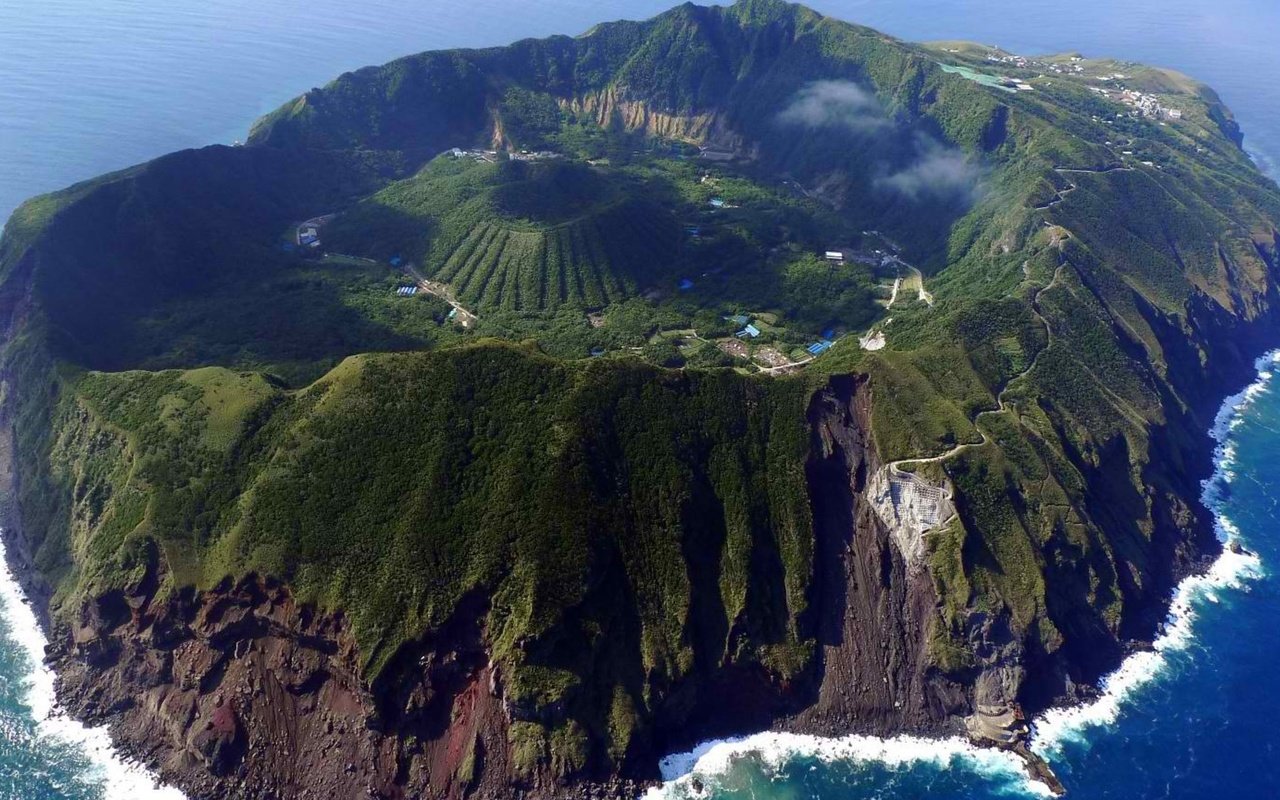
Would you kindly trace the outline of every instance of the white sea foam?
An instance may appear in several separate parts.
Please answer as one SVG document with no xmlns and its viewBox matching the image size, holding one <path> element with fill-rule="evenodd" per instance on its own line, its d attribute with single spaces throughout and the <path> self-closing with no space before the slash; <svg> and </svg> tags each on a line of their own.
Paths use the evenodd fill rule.
<svg viewBox="0 0 1280 800">
<path fill-rule="evenodd" d="M 706 797 L 735 762 L 754 757 L 764 769 L 775 771 L 797 757 L 825 762 L 874 762 L 894 768 L 926 763 L 938 767 L 961 766 L 1032 794 L 1051 795 L 1047 787 L 1028 778 L 1019 759 L 1011 753 L 975 746 L 959 738 L 936 740 L 905 736 L 884 739 L 862 736 L 831 738 L 767 732 L 751 736 L 703 743 L 690 752 L 668 756 L 659 764 L 664 784 L 648 791 L 642 800 L 666 800 Z M 1043 756 L 1053 756 L 1064 742 L 1084 736 L 1090 728 L 1113 723 L 1135 690 L 1159 675 L 1167 665 L 1168 654 L 1188 646 L 1192 638 L 1197 606 L 1202 602 L 1218 602 L 1220 591 L 1240 588 L 1263 574 L 1260 560 L 1253 554 L 1226 549 L 1205 574 L 1188 577 L 1178 586 L 1171 602 L 1168 620 L 1151 651 L 1134 654 L 1102 682 L 1100 699 L 1086 705 L 1049 710 L 1034 722 L 1032 748 Z M 1238 426 L 1248 405 L 1267 388 L 1280 361 L 1280 350 L 1258 359 L 1256 382 L 1224 402 L 1216 417 L 1211 434 L 1217 443 L 1214 474 L 1203 483 L 1202 501 L 1214 514 L 1218 537 L 1227 545 L 1236 542 L 1240 532 L 1222 510 L 1223 491 L 1234 476 L 1235 448 L 1229 433 Z"/>
<path fill-rule="evenodd" d="M 1063 743 L 1082 740 L 1091 728 L 1114 723 L 1135 691 L 1160 675 L 1168 666 L 1170 654 L 1186 648 L 1193 640 L 1193 630 L 1199 607 L 1204 602 L 1218 603 L 1222 590 L 1238 589 L 1263 575 L 1262 564 L 1256 555 L 1226 548 L 1205 574 L 1190 576 L 1178 585 L 1171 602 L 1168 618 L 1151 651 L 1138 653 L 1127 658 L 1117 670 L 1103 680 L 1099 699 L 1084 705 L 1049 710 L 1033 723 L 1032 748 L 1045 758 L 1060 752 Z M 1248 387 L 1225 401 L 1216 416 L 1210 434 L 1216 440 L 1214 473 L 1202 485 L 1202 503 L 1214 513 L 1217 535 L 1225 545 L 1238 544 L 1239 530 L 1223 510 L 1224 491 L 1235 477 L 1236 447 L 1231 435 L 1243 419 L 1243 413 L 1257 397 L 1269 387 L 1280 359 L 1280 350 L 1261 357 L 1256 363 L 1257 379 Z"/>
<path fill-rule="evenodd" d="M 976 747 L 960 737 L 938 740 L 907 736 L 884 739 L 859 735 L 831 738 L 789 733 L 765 732 L 746 737 L 706 742 L 689 752 L 669 756 L 659 763 L 664 785 L 648 790 L 643 800 L 669 800 L 707 796 L 736 763 L 752 758 L 766 774 L 775 773 L 798 757 L 824 764 L 872 762 L 892 768 L 926 765 L 942 768 L 960 766 L 1002 784 L 1017 786 L 1028 796 L 1053 796 L 1047 787 L 1029 779 L 1018 756 L 1003 751 Z"/>
<path fill-rule="evenodd" d="M 36 721 L 39 735 L 74 746 L 82 751 L 91 763 L 94 774 L 84 777 L 93 782 L 101 782 L 106 800 L 183 800 L 184 795 L 176 789 L 160 786 L 152 775 L 142 766 L 123 758 L 114 750 L 106 727 L 89 727 L 70 717 L 56 702 L 54 672 L 43 662 L 47 640 L 20 585 L 8 567 L 2 542 L 0 542 L 0 603 L 10 636 L 28 655 L 31 671 L 25 678 L 27 690 L 26 701 Z"/>
</svg>

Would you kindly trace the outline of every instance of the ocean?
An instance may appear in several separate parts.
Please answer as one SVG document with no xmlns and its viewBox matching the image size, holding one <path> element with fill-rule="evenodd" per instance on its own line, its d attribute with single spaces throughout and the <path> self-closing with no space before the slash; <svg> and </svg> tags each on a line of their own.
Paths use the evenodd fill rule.
<svg viewBox="0 0 1280 800">
<path fill-rule="evenodd" d="M 242 139 L 254 117 L 344 71 L 430 48 L 495 45 L 530 36 L 580 32 L 605 19 L 649 17 L 675 0 L 365 0 L 359 3 L 310 0 L 0 0 L 0 218 L 29 196 L 185 147 Z M 1257 557 L 1226 554 L 1208 575 L 1184 583 L 1156 652 L 1135 657 L 1111 678 L 1102 701 L 1084 708 L 1049 714 L 1038 723 L 1035 748 L 1047 757 L 1076 798 L 1263 798 L 1280 796 L 1280 691 L 1275 659 L 1280 652 L 1280 469 L 1280 381 L 1272 381 L 1275 359 L 1262 360 L 1257 384 L 1227 401 L 1215 432 L 1219 439 L 1218 472 L 1205 488 L 1205 500 L 1218 515 L 1221 534 L 1245 544 Z M 812 0 L 820 11 L 912 40 L 971 39 L 1027 54 L 1071 51 L 1175 67 L 1215 87 L 1238 116 L 1253 158 L 1270 170 L 1280 159 L 1280 2 L 1265 0 Z M 694 775 L 710 800 L 1017 798 L 1043 795 L 1011 758 L 953 741 L 833 739 L 762 735 L 675 755 L 663 765 L 671 781 L 652 797 L 694 796 Z M 180 799 L 113 753 L 103 730 L 86 728 L 57 713 L 50 674 L 39 665 L 44 639 L 9 572 L 0 568 L 0 800 Z"/>
</svg>

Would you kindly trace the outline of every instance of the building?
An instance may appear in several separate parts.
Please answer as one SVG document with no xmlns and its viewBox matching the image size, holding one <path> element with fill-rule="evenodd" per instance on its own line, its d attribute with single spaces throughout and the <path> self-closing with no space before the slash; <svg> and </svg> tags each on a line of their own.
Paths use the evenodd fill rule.
<svg viewBox="0 0 1280 800">
<path fill-rule="evenodd" d="M 700 152 L 700 157 L 705 160 L 715 162 L 722 162 L 734 160 L 736 156 L 735 152 L 708 148 L 702 148 Z"/>
<path fill-rule="evenodd" d="M 760 336 L 761 332 L 757 327 L 752 324 L 748 324 L 735 335 L 739 338 L 756 338 Z"/>
<path fill-rule="evenodd" d="M 834 250 L 826 251 L 824 256 L 826 260 L 834 263 L 843 264 L 845 259 L 844 251 Z"/>
</svg>

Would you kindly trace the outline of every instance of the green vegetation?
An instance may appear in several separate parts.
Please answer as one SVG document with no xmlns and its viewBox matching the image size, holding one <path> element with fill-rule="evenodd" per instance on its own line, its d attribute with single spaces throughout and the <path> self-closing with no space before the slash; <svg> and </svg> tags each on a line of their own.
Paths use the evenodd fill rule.
<svg viewBox="0 0 1280 800">
<path fill-rule="evenodd" d="M 387 260 L 398 255 L 421 264 L 425 275 L 453 285 L 461 302 L 480 310 L 543 311 L 568 303 L 598 308 L 636 295 L 638 285 L 670 270 L 676 254 L 679 232 L 675 218 L 639 186 L 579 163 L 505 161 L 496 165 L 443 155 L 413 178 L 393 184 L 339 219 L 328 234 L 335 249 Z"/>
<path fill-rule="evenodd" d="M 767 663 L 785 677 L 797 674 L 804 661 L 780 659 L 781 650 L 804 650 L 798 620 L 805 610 L 811 548 L 803 463 L 808 433 L 795 423 L 807 399 L 800 384 L 784 390 L 726 373 L 688 374 L 597 363 L 579 369 L 511 345 L 490 342 L 428 354 L 353 357 L 306 390 L 285 393 L 256 375 L 219 369 L 86 375 L 60 405 L 51 478 L 56 487 L 92 486 L 61 513 L 68 532 L 55 546 L 82 554 L 84 561 L 64 577 L 63 590 L 94 594 L 138 584 L 148 546 L 160 547 L 175 584 L 211 588 L 228 575 L 269 574 L 287 580 L 304 600 L 349 613 L 372 680 L 403 645 L 446 621 L 464 594 L 478 590 L 493 598 L 491 640 L 495 659 L 506 666 L 514 701 L 536 707 L 567 703 L 574 764 L 585 762 L 583 727 L 611 737 L 633 736 L 637 722 L 618 717 L 617 702 L 597 706 L 593 698 L 625 694 L 634 716 L 654 707 L 644 676 L 676 681 L 722 660 L 731 645 L 726 620 L 735 620 L 745 637 L 733 657 Z M 595 656 L 594 630 L 630 631 Z M 687 571 L 688 563 L 717 564 L 704 574 Z M 684 633 L 688 624 L 710 634 L 691 641 Z M 625 752 L 627 740 L 604 739 L 615 752 Z M 111 443 L 97 448 L 74 445 L 93 440 Z M 783 592 L 760 592 L 777 579 Z"/>
<path fill-rule="evenodd" d="M 1084 80 L 1065 75 L 1013 94 L 941 70 L 938 59 L 982 70 L 981 50 L 919 48 L 773 0 L 744 0 L 728 8 L 683 6 L 652 20 L 502 48 L 425 54 L 345 75 L 262 119 L 248 146 L 184 152 L 28 202 L 0 239 L 0 304 L 10 328 L 2 353 L 5 412 L 15 430 L 24 523 L 64 616 L 103 592 L 159 580 L 162 593 L 256 573 L 283 579 L 303 600 L 343 612 L 354 628 L 367 680 L 383 680 L 403 650 L 447 621 L 464 596 L 486 599 L 485 636 L 519 719 L 510 728 L 515 766 L 529 775 L 623 767 L 694 714 L 689 696 L 728 666 L 789 686 L 815 667 L 813 530 L 808 483 L 810 400 L 835 374 L 868 376 L 870 438 L 879 462 L 945 456 L 903 465 L 953 487 L 958 516 L 928 537 L 927 567 L 939 601 L 928 632 L 932 664 L 953 675 L 971 674 L 976 611 L 999 617 L 1046 660 L 1066 655 L 1082 680 L 1141 626 L 1205 522 L 1190 505 L 1214 392 L 1246 366 L 1258 321 L 1272 318 L 1280 196 L 1233 143 L 1229 116 L 1210 91 L 1168 73 L 1138 72 L 1143 86 L 1186 110 L 1167 126 L 1120 112 Z M 314 252 L 291 247 L 299 223 L 331 213 Z M 812 362 L 806 347 L 829 332 L 837 344 Z M 862 350 L 857 339 L 874 326 L 886 347 Z M 861 256 L 839 266 L 820 256 L 835 247 Z M 474 751 L 459 772 L 474 779 Z"/>
</svg>

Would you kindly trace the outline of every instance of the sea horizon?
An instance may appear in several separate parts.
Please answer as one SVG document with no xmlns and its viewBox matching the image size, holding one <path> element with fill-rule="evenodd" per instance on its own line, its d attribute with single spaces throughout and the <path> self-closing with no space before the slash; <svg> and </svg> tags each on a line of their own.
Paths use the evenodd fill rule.
<svg viewBox="0 0 1280 800">
<path fill-rule="evenodd" d="M 184 0 L 167 10 L 148 0 L 128 0 L 115 9 L 87 8 L 85 0 L 54 0 L 48 8 L 29 1 L 0 9 L 0 97 L 7 105 L 34 108 L 34 119 L 0 124 L 0 215 L 6 217 L 23 199 L 179 149 L 242 140 L 256 116 L 343 71 L 428 49 L 499 44 L 533 35 L 577 34 L 606 19 L 648 17 L 672 4 L 637 0 L 601 3 L 540 0 L 519 15 L 499 1 L 437 15 L 413 14 L 407 1 L 381 0 L 360 11 L 313 4 L 310 31 L 301 31 L 238 0 L 221 16 Z M 1273 352 L 1258 359 L 1256 380 L 1246 388 L 1222 387 L 1225 398 L 1213 434 L 1219 447 L 1201 499 L 1218 521 L 1220 538 L 1248 549 L 1246 554 L 1227 547 L 1207 572 L 1184 579 L 1172 597 L 1170 616 L 1152 650 L 1131 655 L 1102 682 L 1101 696 L 1091 703 L 1048 711 L 1036 719 L 1033 748 L 1064 773 L 1070 788 L 1087 782 L 1086 771 L 1129 768 L 1105 762 L 1096 745 L 1167 701 L 1157 685 L 1194 673 L 1209 633 L 1224 623 L 1224 609 L 1259 595 L 1274 583 L 1260 525 L 1274 509 L 1239 511 L 1233 489 L 1265 480 L 1240 461 L 1242 450 L 1280 448 L 1280 430 L 1269 434 L 1257 419 L 1280 408 Z M 664 783 L 646 798 L 789 796 L 807 791 L 816 796 L 872 797 L 884 791 L 934 791 L 939 797 L 1042 796 L 1046 788 L 1030 780 L 1015 756 L 953 739 L 845 737 L 826 739 L 768 732 L 700 745 L 691 753 L 671 754 L 663 762 Z M 1111 10 L 1100 0 L 1085 2 L 1080 13 L 1122 19 L 1074 45 L 1064 41 L 1079 30 L 1078 20 L 1064 20 L 1065 30 L 1044 31 L 1034 22 L 1036 5 L 1000 1 L 1003 11 L 970 19 L 938 0 L 893 4 L 872 0 L 814 2 L 817 10 L 913 41 L 959 38 L 985 42 L 1028 55 L 1079 50 L 1091 56 L 1147 60 L 1182 71 L 1220 91 L 1243 125 L 1247 149 L 1261 169 L 1276 178 L 1280 155 L 1280 86 L 1265 86 L 1265 74 L 1280 74 L 1280 55 L 1255 52 L 1253 43 L 1234 55 L 1213 47 L 1198 55 L 1169 43 L 1195 29 L 1203 6 L 1181 0 L 1168 10 L 1171 28 L 1143 37 L 1142 14 Z M 103 728 L 90 728 L 66 717 L 53 698 L 53 675 L 41 662 L 45 636 L 7 564 L 0 571 L 0 681 L 0 729 L 13 731 L 8 752 L 0 745 L 0 780 L 8 769 L 10 791 L 20 790 L 30 770 L 42 770 L 39 797 L 175 800 L 184 796 L 114 750 Z M 1256 1 L 1228 0 L 1222 15 L 1280 22 L 1280 11 Z M 85 51 L 64 63 L 34 52 L 33 43 L 55 40 L 82 45 Z M 211 49 L 192 49 L 194 40 L 216 30 L 215 44 L 244 56 L 238 73 Z M 47 103 L 42 97 L 56 84 L 75 86 L 71 99 Z M 105 75 L 115 63 L 133 84 L 132 88 Z M 1236 23 L 1217 22 L 1231 38 L 1243 36 Z M 102 44 L 93 37 L 104 30 L 124 41 Z M 946 24 L 958 28 L 953 35 L 939 35 Z M 44 748 L 51 764 L 37 763 Z M 1216 83 L 1205 72 L 1227 76 Z"/>
</svg>

